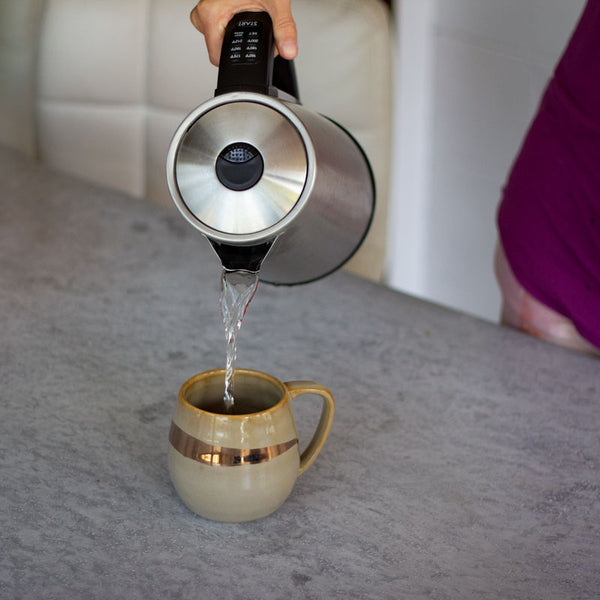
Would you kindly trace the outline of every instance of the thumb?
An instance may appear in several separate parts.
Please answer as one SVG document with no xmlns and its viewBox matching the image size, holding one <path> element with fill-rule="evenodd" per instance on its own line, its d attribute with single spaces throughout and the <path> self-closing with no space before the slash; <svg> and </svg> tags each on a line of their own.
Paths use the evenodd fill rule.
<svg viewBox="0 0 600 600">
<path fill-rule="evenodd" d="M 290 60 L 295 58 L 298 52 L 297 41 L 297 32 L 295 23 L 291 13 L 291 9 L 288 5 L 287 9 L 282 9 L 272 12 L 273 30 L 276 46 L 279 53 L 283 58 Z"/>
</svg>

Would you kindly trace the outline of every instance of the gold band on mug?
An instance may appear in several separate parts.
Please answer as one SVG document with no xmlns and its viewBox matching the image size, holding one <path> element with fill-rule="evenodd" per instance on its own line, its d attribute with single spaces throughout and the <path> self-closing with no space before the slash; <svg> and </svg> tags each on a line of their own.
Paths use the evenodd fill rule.
<svg viewBox="0 0 600 600">
<path fill-rule="evenodd" d="M 251 449 L 243 449 L 229 448 L 211 445 L 195 438 L 184 431 L 172 421 L 169 437 L 169 441 L 175 450 L 186 457 L 211 466 L 236 466 L 262 463 L 271 460 L 295 446 L 298 442 L 297 438 L 284 443 L 273 445 L 268 447 Z"/>
</svg>

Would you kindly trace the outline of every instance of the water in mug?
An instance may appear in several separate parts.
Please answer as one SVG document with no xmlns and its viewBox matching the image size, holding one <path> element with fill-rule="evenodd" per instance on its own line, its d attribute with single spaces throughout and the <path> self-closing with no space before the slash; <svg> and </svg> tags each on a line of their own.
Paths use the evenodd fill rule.
<svg viewBox="0 0 600 600">
<path fill-rule="evenodd" d="M 221 279 L 221 309 L 227 343 L 225 386 L 223 401 L 227 412 L 233 412 L 234 399 L 233 384 L 233 378 L 237 349 L 237 335 L 247 309 L 256 291 L 259 281 L 259 273 L 245 270 L 230 270 L 223 268 Z"/>
<path fill-rule="evenodd" d="M 261 412 L 275 405 L 280 400 L 277 395 L 270 396 L 266 394 L 264 388 L 256 389 L 251 386 L 240 389 L 236 386 L 234 404 L 229 408 L 226 407 L 222 397 L 208 397 L 198 404 L 199 408 L 212 413 L 231 415 L 246 415 Z"/>
</svg>

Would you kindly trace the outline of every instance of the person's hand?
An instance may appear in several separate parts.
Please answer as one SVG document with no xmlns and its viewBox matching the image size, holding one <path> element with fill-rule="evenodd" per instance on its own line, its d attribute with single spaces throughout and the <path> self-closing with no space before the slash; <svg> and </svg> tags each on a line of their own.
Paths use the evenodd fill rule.
<svg viewBox="0 0 600 600">
<path fill-rule="evenodd" d="M 290 60 L 297 56 L 297 37 L 296 28 L 291 11 L 291 0 L 200 0 L 190 15 L 191 23 L 204 35 L 211 63 L 218 67 L 220 57 L 220 53 L 226 26 L 235 14 L 246 11 L 267 11 L 272 19 L 275 43 L 277 51 L 283 58 Z"/>
</svg>

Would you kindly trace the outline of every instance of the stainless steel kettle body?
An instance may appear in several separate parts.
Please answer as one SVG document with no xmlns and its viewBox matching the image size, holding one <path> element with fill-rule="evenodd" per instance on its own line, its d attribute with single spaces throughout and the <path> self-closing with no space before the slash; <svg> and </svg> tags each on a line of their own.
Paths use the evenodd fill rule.
<svg viewBox="0 0 600 600">
<path fill-rule="evenodd" d="M 363 151 L 349 133 L 336 123 L 303 107 L 298 101 L 293 74 L 284 82 L 285 92 L 272 85 L 272 36 L 267 13 L 241 13 L 229 24 L 225 37 L 216 96 L 191 112 L 175 132 L 167 157 L 167 181 L 173 200 L 185 218 L 209 239 L 226 268 L 260 269 L 260 277 L 265 282 L 290 285 L 309 282 L 327 275 L 341 266 L 354 254 L 367 234 L 374 210 L 375 190 L 371 168 Z M 247 74 L 258 62 L 260 76 Z"/>
</svg>

